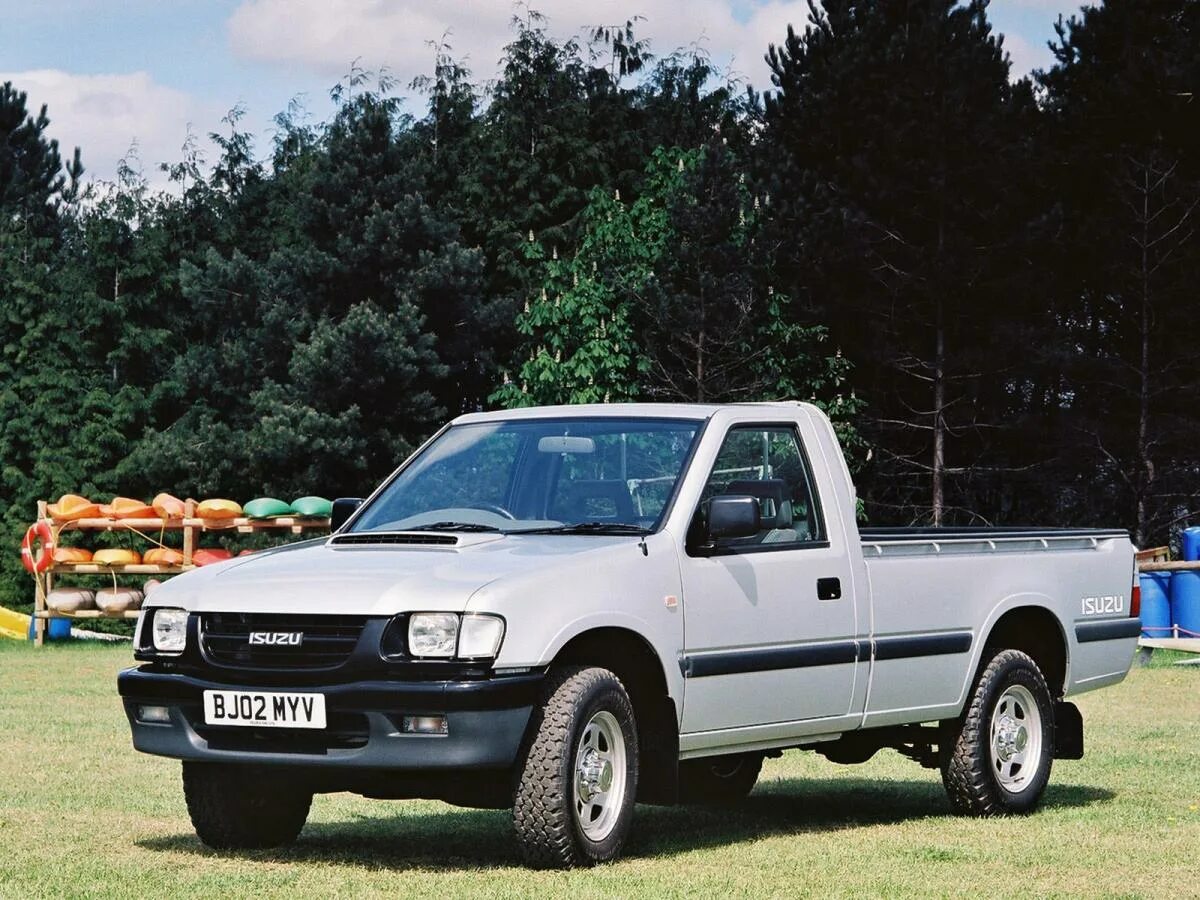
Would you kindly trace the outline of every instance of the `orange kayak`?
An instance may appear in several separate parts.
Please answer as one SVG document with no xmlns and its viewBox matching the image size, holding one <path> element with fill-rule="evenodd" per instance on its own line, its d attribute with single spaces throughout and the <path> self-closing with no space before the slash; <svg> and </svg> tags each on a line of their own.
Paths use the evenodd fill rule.
<svg viewBox="0 0 1200 900">
<path fill-rule="evenodd" d="M 70 564 L 87 563 L 93 560 L 93 552 L 85 548 L 73 547 L 56 547 L 53 554 L 54 563 Z"/>
<path fill-rule="evenodd" d="M 109 505 L 112 516 L 119 519 L 138 518 L 155 518 L 159 517 L 154 507 L 137 500 L 125 497 L 115 497 Z"/>
<path fill-rule="evenodd" d="M 100 515 L 100 506 L 81 496 L 72 494 L 64 494 L 56 504 L 48 504 L 47 511 L 53 520 L 60 522 L 73 521 L 83 518 L 96 517 Z"/>
<path fill-rule="evenodd" d="M 173 548 L 156 547 L 147 551 L 143 556 L 143 562 L 150 565 L 173 566 L 177 566 L 183 564 L 183 556 L 182 552 Z"/>
<path fill-rule="evenodd" d="M 185 505 L 183 501 L 167 493 L 163 492 L 155 496 L 151 505 L 157 515 L 164 519 L 180 519 L 184 517 L 185 511 Z"/>
</svg>

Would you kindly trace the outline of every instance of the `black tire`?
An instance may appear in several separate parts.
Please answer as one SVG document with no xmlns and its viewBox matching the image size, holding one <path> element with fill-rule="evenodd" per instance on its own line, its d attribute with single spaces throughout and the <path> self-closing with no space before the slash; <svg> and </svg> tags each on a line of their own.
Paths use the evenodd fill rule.
<svg viewBox="0 0 1200 900">
<path fill-rule="evenodd" d="M 679 766 L 679 795 L 681 803 L 700 805 L 731 805 L 741 801 L 750 793 L 757 781 L 763 764 L 763 755 L 759 753 L 742 753 L 682 761 Z"/>
<path fill-rule="evenodd" d="M 1050 777 L 1054 752 L 1054 723 L 1053 700 L 1044 677 L 1031 657 L 1017 650 L 998 650 L 986 662 L 977 678 L 962 718 L 945 723 L 946 738 L 941 749 L 943 782 L 954 810 L 960 814 L 986 816 L 1030 812 L 1039 803 Z M 1013 696 L 1023 697 L 1022 691 L 1032 698 L 1038 720 L 1020 736 L 1022 706 L 1011 706 Z M 1007 722 L 1018 726 L 1018 738 L 1005 742 L 998 752 L 994 747 L 993 727 L 1014 709 Z M 1020 764 L 1004 759 L 1023 740 L 1029 755 Z M 996 706 L 1003 700 L 1005 704 L 998 719 Z M 1033 722 L 1032 710 L 1025 713 L 1025 722 Z"/>
<path fill-rule="evenodd" d="M 185 761 L 182 765 L 184 791 L 188 810 L 194 829 L 202 842 L 213 849 L 258 849 L 282 846 L 293 842 L 304 826 L 314 793 L 299 786 L 281 770 L 239 765 L 206 763 Z"/>
<path fill-rule="evenodd" d="M 634 711 L 622 683 L 611 671 L 594 667 L 565 667 L 550 673 L 541 703 L 534 711 L 523 755 L 517 770 L 518 780 L 514 795 L 513 821 L 524 860 L 531 866 L 542 868 L 567 868 L 610 861 L 620 853 L 630 828 L 637 789 L 638 743 Z M 622 790 L 580 810 L 582 786 L 576 763 L 585 731 L 594 727 L 594 720 L 617 725 L 623 752 L 613 745 L 611 754 L 623 753 L 624 777 L 620 779 Z M 601 802 L 612 804 L 604 819 L 611 829 L 597 840 L 588 836 L 581 814 L 589 817 L 587 827 L 595 828 L 590 815 Z M 616 792 L 615 765 L 609 769 L 609 783 Z M 608 793 L 601 790 L 588 800 Z"/>
</svg>

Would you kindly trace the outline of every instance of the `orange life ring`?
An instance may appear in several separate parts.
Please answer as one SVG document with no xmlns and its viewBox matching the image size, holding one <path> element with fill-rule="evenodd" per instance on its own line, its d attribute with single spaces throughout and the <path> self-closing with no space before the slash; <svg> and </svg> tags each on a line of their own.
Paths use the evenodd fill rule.
<svg viewBox="0 0 1200 900">
<path fill-rule="evenodd" d="M 52 565 L 55 546 L 53 533 L 49 524 L 44 521 L 39 521 L 28 528 L 22 541 L 20 553 L 23 565 L 31 574 L 39 574 L 44 572 Z M 41 544 L 35 556 L 33 545 L 35 539 L 40 539 Z"/>
</svg>

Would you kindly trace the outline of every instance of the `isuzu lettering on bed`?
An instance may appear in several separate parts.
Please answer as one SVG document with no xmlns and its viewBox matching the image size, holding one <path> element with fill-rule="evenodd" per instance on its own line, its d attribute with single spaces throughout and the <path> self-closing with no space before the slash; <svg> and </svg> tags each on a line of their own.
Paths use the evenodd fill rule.
<svg viewBox="0 0 1200 900">
<path fill-rule="evenodd" d="M 516 837 L 529 864 L 581 865 L 615 858 L 628 834 L 636 802 L 734 802 L 752 790 L 764 757 L 788 748 L 809 748 L 839 763 L 857 763 L 888 747 L 940 771 L 954 809 L 976 816 L 1029 811 L 1039 802 L 1055 759 L 1082 757 L 1082 717 L 1067 697 L 1123 680 L 1140 630 L 1132 545 L 1121 530 L 859 529 L 853 485 L 829 421 L 810 404 L 614 405 L 530 409 L 461 416 L 430 440 L 365 501 L 337 501 L 333 535 L 204 568 L 165 583 L 149 600 L 134 638 L 139 667 L 121 672 L 118 685 L 138 750 L 183 759 L 183 789 L 195 831 L 212 848 L 284 845 L 302 829 L 314 792 L 350 791 L 377 798 L 439 798 L 459 805 L 513 809 Z"/>
</svg>

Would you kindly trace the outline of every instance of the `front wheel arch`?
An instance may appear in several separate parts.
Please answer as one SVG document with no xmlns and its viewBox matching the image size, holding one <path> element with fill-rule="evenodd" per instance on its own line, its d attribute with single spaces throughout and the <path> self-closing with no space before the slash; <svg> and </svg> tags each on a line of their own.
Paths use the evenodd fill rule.
<svg viewBox="0 0 1200 900">
<path fill-rule="evenodd" d="M 636 632 L 622 627 L 598 627 L 580 633 L 565 643 L 554 657 L 549 668 L 550 672 L 569 666 L 597 666 L 613 672 L 621 681 L 629 695 L 637 721 L 642 776 L 639 782 L 637 802 L 673 804 L 678 796 L 679 721 L 677 705 L 669 693 L 667 678 L 660 658 L 648 640 Z"/>
</svg>

